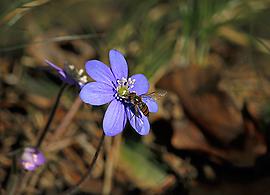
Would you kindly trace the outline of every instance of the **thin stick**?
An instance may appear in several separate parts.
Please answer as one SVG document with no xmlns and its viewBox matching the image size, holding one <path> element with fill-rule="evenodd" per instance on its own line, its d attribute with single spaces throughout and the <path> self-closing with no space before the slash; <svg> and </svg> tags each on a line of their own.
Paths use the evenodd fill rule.
<svg viewBox="0 0 270 195">
<path fill-rule="evenodd" d="M 48 131 L 55 114 L 57 108 L 61 97 L 65 88 L 66 88 L 67 84 L 63 83 L 59 91 L 53 107 L 51 111 L 47 122 L 35 146 L 37 148 L 39 148 L 41 145 Z"/>
<path fill-rule="evenodd" d="M 70 108 L 68 112 L 65 116 L 63 120 L 62 120 L 60 124 L 55 131 L 53 136 L 53 140 L 57 140 L 63 136 L 66 131 L 66 129 L 68 126 L 72 121 L 72 120 L 79 109 L 82 103 L 82 102 L 80 98 L 81 97 L 77 97 L 76 99 Z"/>
<path fill-rule="evenodd" d="M 104 171 L 104 180 L 102 193 L 103 195 L 107 195 L 110 194 L 111 189 L 112 185 L 112 178 L 114 163 L 114 149 L 115 139 L 113 140 L 112 141 L 113 137 L 108 137 L 111 139 L 107 139 L 105 143 L 106 151 L 106 159 Z"/>
<path fill-rule="evenodd" d="M 7 195 L 14 195 L 21 194 L 21 193 L 24 189 L 29 180 L 29 179 L 33 173 L 31 172 L 20 172 L 19 174 L 15 175 L 14 182 L 11 189 L 8 189 Z"/>
<path fill-rule="evenodd" d="M 92 170 L 95 164 L 102 147 L 104 140 L 105 136 L 104 132 L 103 132 L 98 145 L 97 149 L 90 165 L 89 168 L 88 172 L 83 176 L 77 184 L 63 193 L 61 194 L 64 195 L 71 195 L 77 192 L 78 191 L 80 186 L 87 180 L 88 180 L 91 175 Z"/>
<path fill-rule="evenodd" d="M 102 194 L 104 195 L 108 195 L 111 194 L 111 191 L 113 187 L 113 176 L 115 168 L 116 168 L 119 155 L 119 152 L 122 138 L 122 134 L 120 134 L 113 138 L 113 142 L 112 143 L 112 138 L 107 144 L 106 153 L 107 151 L 106 157 L 106 161 L 104 173 L 104 181 Z"/>
</svg>

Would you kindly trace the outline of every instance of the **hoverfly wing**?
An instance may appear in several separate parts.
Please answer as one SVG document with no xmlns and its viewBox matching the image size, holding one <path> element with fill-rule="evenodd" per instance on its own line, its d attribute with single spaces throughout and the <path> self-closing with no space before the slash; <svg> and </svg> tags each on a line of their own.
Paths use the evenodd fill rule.
<svg viewBox="0 0 270 195">
<path fill-rule="evenodd" d="M 142 97 L 143 97 L 147 96 L 152 98 L 152 99 L 156 100 L 156 101 L 162 97 L 166 96 L 167 92 L 166 90 L 158 90 L 153 92 L 152 92 L 148 94 L 142 95 Z"/>
<path fill-rule="evenodd" d="M 138 117 L 134 117 L 135 119 L 135 123 L 134 121 L 135 126 L 138 131 L 141 131 L 142 127 L 143 129 L 144 122 L 142 118 Z"/>
<path fill-rule="evenodd" d="M 144 134 L 145 128 L 145 126 L 149 126 L 150 125 L 145 123 L 149 123 L 147 119 L 148 118 L 144 116 L 139 109 L 139 108 L 134 106 L 134 108 L 130 108 L 127 112 L 128 117 L 129 119 L 129 121 L 131 125 L 138 133 L 143 134 Z"/>
<path fill-rule="evenodd" d="M 158 105 L 156 101 L 162 97 L 164 97 L 167 93 L 167 91 L 163 90 L 160 90 L 152 92 L 148 94 L 146 94 L 141 96 L 143 102 L 147 104 L 149 111 L 150 112 L 157 112 L 158 110 Z"/>
<path fill-rule="evenodd" d="M 131 116 L 130 118 L 130 122 L 133 127 L 134 128 L 138 130 L 140 130 L 142 128 L 143 124 L 142 116 L 138 108 L 136 107 L 134 107 L 138 110 L 137 111 L 135 111 L 139 113 L 134 113 L 132 112 L 130 116 Z"/>
</svg>

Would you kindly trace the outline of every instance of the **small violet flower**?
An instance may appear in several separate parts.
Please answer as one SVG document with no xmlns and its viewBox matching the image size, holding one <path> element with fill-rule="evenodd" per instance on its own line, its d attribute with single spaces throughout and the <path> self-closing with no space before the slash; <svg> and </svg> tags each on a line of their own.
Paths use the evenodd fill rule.
<svg viewBox="0 0 270 195">
<path fill-rule="evenodd" d="M 88 76 L 84 75 L 84 70 L 82 69 L 76 69 L 74 65 L 65 65 L 63 69 L 57 66 L 51 62 L 47 60 L 45 60 L 45 62 L 57 71 L 59 75 L 61 80 L 66 83 L 70 85 L 76 85 L 80 87 L 80 88 L 88 82 L 87 77 Z"/>
<path fill-rule="evenodd" d="M 123 55 L 118 50 L 110 50 L 109 57 L 111 68 L 100 61 L 96 60 L 91 60 L 86 63 L 86 71 L 90 77 L 91 77 L 97 82 L 90 82 L 82 87 L 80 93 L 80 97 L 84 103 L 95 105 L 102 105 L 108 103 L 110 103 L 105 114 L 103 121 L 103 127 L 105 135 L 110 136 L 114 136 L 122 132 L 128 119 L 132 127 L 141 135 L 145 135 L 149 133 L 150 126 L 148 119 L 138 108 L 135 113 L 134 105 L 128 100 L 128 94 L 133 93 L 142 97 L 142 101 L 146 104 L 150 112 L 157 112 L 158 106 L 154 99 L 153 99 L 148 96 L 143 96 L 148 92 L 149 86 L 147 78 L 142 74 L 136 74 L 128 78 L 128 65 Z"/>
<path fill-rule="evenodd" d="M 41 153 L 38 149 L 30 147 L 25 147 L 23 153 L 21 157 L 21 164 L 23 167 L 25 169 L 29 171 L 33 171 L 40 166 L 45 163 L 46 160 L 42 152 Z"/>
</svg>

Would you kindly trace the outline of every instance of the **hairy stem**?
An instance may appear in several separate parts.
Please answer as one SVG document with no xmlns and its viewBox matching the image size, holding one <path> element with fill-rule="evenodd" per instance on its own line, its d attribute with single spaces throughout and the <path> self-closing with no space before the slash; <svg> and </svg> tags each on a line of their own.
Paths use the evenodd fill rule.
<svg viewBox="0 0 270 195">
<path fill-rule="evenodd" d="M 104 140 L 105 136 L 104 132 L 103 132 L 101 137 L 96 151 L 89 167 L 89 168 L 88 172 L 84 175 L 83 176 L 77 184 L 73 187 L 64 192 L 62 195 L 70 195 L 76 193 L 79 189 L 80 186 L 87 180 L 88 180 L 91 175 L 91 173 L 95 164 L 102 147 Z"/>
<path fill-rule="evenodd" d="M 48 120 L 39 138 L 38 139 L 37 143 L 36 143 L 35 147 L 38 148 L 40 147 L 48 131 L 55 114 L 57 108 L 64 90 L 66 88 L 67 84 L 63 83 L 59 91 L 56 99 L 52 109 L 49 116 Z"/>
</svg>

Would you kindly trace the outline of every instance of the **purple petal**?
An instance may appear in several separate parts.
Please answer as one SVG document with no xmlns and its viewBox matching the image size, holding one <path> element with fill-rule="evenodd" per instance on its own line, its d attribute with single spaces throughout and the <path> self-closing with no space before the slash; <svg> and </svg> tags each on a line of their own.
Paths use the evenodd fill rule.
<svg viewBox="0 0 270 195">
<path fill-rule="evenodd" d="M 34 163 L 33 158 L 33 156 L 32 156 L 35 151 L 35 149 L 27 147 L 28 148 L 25 148 L 21 158 L 22 161 L 27 162 Z"/>
<path fill-rule="evenodd" d="M 131 88 L 131 91 L 135 91 L 137 94 L 138 95 L 146 94 L 148 92 L 149 88 L 149 83 L 146 77 L 142 74 L 138 74 L 131 76 L 131 78 L 136 80 L 135 81 L 133 88 Z"/>
<path fill-rule="evenodd" d="M 139 115 L 141 116 L 135 116 L 134 114 L 129 107 L 127 107 L 126 112 L 127 115 L 130 123 L 133 128 L 135 129 L 138 134 L 142 135 L 146 135 L 148 134 L 150 129 L 150 125 L 147 117 L 142 114 L 140 110 L 139 113 L 140 111 Z"/>
<path fill-rule="evenodd" d="M 58 71 L 63 71 L 63 69 L 57 66 L 48 60 L 46 58 L 45 62 L 53 68 Z"/>
<path fill-rule="evenodd" d="M 21 164 L 25 170 L 32 171 L 34 171 L 37 167 L 35 164 L 28 161 L 26 161 L 22 160 L 21 163 Z"/>
<path fill-rule="evenodd" d="M 83 86 L 80 92 L 80 97 L 83 102 L 93 105 L 102 105 L 107 103 L 114 99 L 114 96 L 113 96 L 115 93 L 114 89 L 110 86 L 104 83 L 98 82 L 91 82 Z"/>
<path fill-rule="evenodd" d="M 105 135 L 110 136 L 114 136 L 118 134 L 123 131 L 124 128 L 126 123 L 126 117 L 125 108 L 123 104 L 119 101 L 115 100 L 113 101 L 112 101 L 108 107 L 104 117 L 103 123 L 103 127 Z"/>
<path fill-rule="evenodd" d="M 87 62 L 85 66 L 86 70 L 90 77 L 96 81 L 105 83 L 111 86 L 113 86 L 113 83 L 116 83 L 115 77 L 113 75 L 109 67 L 103 63 L 97 60 L 91 60 Z"/>
<path fill-rule="evenodd" d="M 146 103 L 149 110 L 149 112 L 157 112 L 158 110 L 158 105 L 156 101 L 152 98 L 149 96 L 142 96 L 142 101 Z"/>
<path fill-rule="evenodd" d="M 62 81 L 72 85 L 73 84 L 75 84 L 76 83 L 73 78 L 72 78 L 68 75 L 66 73 L 63 69 L 57 66 L 48 60 L 45 60 L 46 63 L 56 70 L 59 74 Z"/>
<path fill-rule="evenodd" d="M 69 76 L 64 72 L 57 72 L 62 75 L 60 77 L 62 81 L 67 83 L 68 84 L 73 85 L 74 84 L 78 84 L 73 78 Z M 64 75 L 66 76 L 63 76 Z"/>
<path fill-rule="evenodd" d="M 112 71 L 116 79 L 128 78 L 128 68 L 127 63 L 123 55 L 118 51 L 114 49 L 109 51 L 109 58 L 111 66 Z"/>
<path fill-rule="evenodd" d="M 35 164 L 39 166 L 45 163 L 46 160 L 44 155 L 42 154 L 44 153 L 39 152 L 35 155 L 37 155 L 37 159 L 36 157 L 35 161 L 36 159 Z"/>
</svg>

